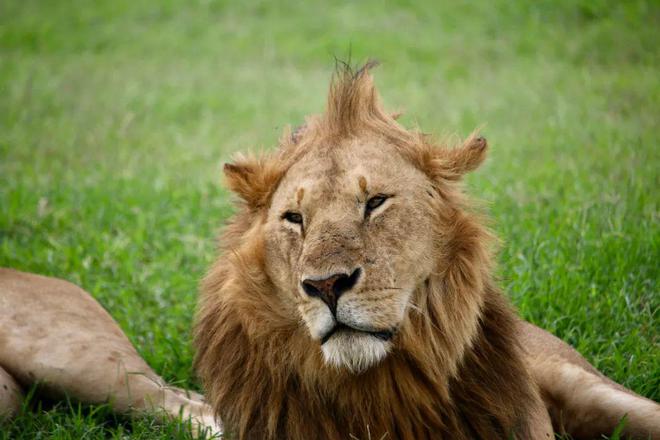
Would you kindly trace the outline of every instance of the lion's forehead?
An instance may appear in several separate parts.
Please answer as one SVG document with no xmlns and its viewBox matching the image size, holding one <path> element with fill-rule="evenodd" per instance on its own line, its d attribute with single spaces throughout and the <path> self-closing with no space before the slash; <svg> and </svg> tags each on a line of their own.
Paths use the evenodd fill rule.
<svg viewBox="0 0 660 440">
<path fill-rule="evenodd" d="M 301 199 L 301 195 L 308 201 L 319 198 L 324 200 L 335 199 L 342 194 L 352 195 L 364 190 L 364 183 L 369 191 L 380 191 L 389 192 L 415 175 L 412 165 L 408 163 L 389 146 L 371 142 L 365 142 L 358 145 L 341 145 L 331 149 L 312 151 L 303 157 L 289 169 L 282 182 L 278 191 L 280 197 Z"/>
</svg>

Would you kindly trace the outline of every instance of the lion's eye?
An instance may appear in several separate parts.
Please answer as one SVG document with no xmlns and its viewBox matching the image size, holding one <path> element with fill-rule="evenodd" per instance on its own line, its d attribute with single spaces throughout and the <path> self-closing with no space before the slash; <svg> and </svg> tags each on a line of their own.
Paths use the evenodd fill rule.
<svg viewBox="0 0 660 440">
<path fill-rule="evenodd" d="M 380 194 L 369 199 L 366 204 L 365 216 L 382 205 L 388 197 L 388 196 Z"/>
<path fill-rule="evenodd" d="M 296 212 L 288 211 L 281 215 L 283 219 L 291 223 L 298 224 L 302 224 L 303 222 L 303 218 L 301 214 Z"/>
</svg>

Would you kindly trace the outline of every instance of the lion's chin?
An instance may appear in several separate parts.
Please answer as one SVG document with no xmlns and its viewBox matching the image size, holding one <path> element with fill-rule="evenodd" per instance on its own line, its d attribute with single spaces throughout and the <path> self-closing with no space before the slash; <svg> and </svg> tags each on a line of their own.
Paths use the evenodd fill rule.
<svg viewBox="0 0 660 440">
<path fill-rule="evenodd" d="M 368 333 L 347 331 L 342 331 L 336 333 L 322 345 L 322 349 L 325 361 L 330 365 L 340 368 L 345 368 L 353 373 L 357 374 L 361 373 L 380 362 L 387 354 L 390 347 L 391 343 Z"/>
</svg>

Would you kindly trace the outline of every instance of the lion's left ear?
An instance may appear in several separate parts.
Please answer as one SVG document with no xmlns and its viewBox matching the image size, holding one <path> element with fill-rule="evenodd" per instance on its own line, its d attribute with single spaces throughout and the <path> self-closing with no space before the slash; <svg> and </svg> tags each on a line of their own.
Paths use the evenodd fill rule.
<svg viewBox="0 0 660 440">
<path fill-rule="evenodd" d="M 276 160 L 265 156 L 260 157 L 239 155 L 235 157 L 233 163 L 226 163 L 224 166 L 224 172 L 228 187 L 239 196 L 252 208 L 260 208 L 268 204 L 269 199 L 273 191 L 279 182 L 283 174 L 282 169 L 278 164 Z"/>
<path fill-rule="evenodd" d="M 486 139 L 480 135 L 473 134 L 465 140 L 461 146 L 449 149 L 441 149 L 437 152 L 437 156 L 435 161 L 442 169 L 440 173 L 443 177 L 452 180 L 458 180 L 465 174 L 478 168 L 484 161 L 487 155 L 488 144 Z"/>
</svg>

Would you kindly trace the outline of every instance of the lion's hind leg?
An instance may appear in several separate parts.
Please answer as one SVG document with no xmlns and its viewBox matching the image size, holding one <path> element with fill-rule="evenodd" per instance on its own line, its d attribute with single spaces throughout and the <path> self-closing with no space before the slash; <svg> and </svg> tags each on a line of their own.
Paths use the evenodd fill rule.
<svg viewBox="0 0 660 440">
<path fill-rule="evenodd" d="M 660 439 L 660 405 L 635 393 L 612 381 L 597 370 L 569 345 L 547 332 L 527 323 L 521 325 L 522 342 L 527 352 L 533 376 L 538 385 L 551 417 L 555 430 L 563 434 L 568 434 L 577 439 L 590 439 L 612 434 L 625 415 L 626 420 L 623 435 L 629 438 L 652 439 Z"/>
<path fill-rule="evenodd" d="M 23 399 L 23 394 L 21 388 L 14 378 L 5 370 L 0 365 L 0 419 L 7 417 L 11 417 L 17 414 L 20 409 Z"/>
<path fill-rule="evenodd" d="M 114 411 L 127 413 L 152 412 L 166 418 L 182 416 L 185 420 L 189 419 L 196 429 L 218 433 L 222 432 L 222 424 L 214 419 L 213 411 L 199 394 L 171 387 L 147 365 L 115 321 L 92 296 L 79 287 L 62 280 L 0 268 L 0 364 L 12 375 L 0 376 L 0 389 L 3 382 L 19 383 L 26 387 L 38 382 L 40 393 L 57 399 L 67 396 L 84 403 L 96 404 L 110 402 Z M 16 408 L 15 392 L 4 406 Z M 0 408 L 5 403 L 0 393 Z"/>
</svg>

